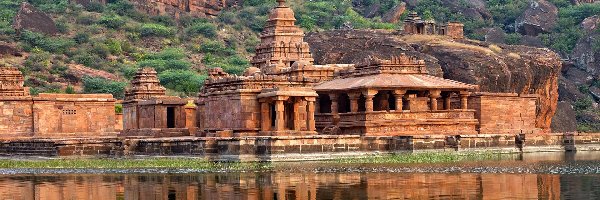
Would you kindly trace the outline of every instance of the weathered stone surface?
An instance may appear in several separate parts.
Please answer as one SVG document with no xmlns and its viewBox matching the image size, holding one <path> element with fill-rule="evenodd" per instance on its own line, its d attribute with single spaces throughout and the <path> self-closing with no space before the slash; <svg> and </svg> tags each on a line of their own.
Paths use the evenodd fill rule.
<svg viewBox="0 0 600 200">
<path fill-rule="evenodd" d="M 187 0 L 183 1 L 177 0 L 130 0 L 138 10 L 145 12 L 152 15 L 169 15 L 173 16 L 177 18 L 184 14 L 190 15 L 196 17 L 212 17 L 218 15 L 222 9 L 229 7 L 233 7 L 238 6 L 243 4 L 243 0 Z"/>
<path fill-rule="evenodd" d="M 391 23 L 398 23 L 401 17 L 404 13 L 406 10 L 406 3 L 402 2 L 399 3 L 399 4 L 393 7 L 393 8 L 383 15 L 382 19 L 384 22 Z"/>
<path fill-rule="evenodd" d="M 600 24 L 600 16 L 594 16 L 585 19 L 582 23 L 581 28 L 587 33 L 581 38 L 580 38 L 571 56 L 573 61 L 577 67 L 583 70 L 593 76 L 596 76 L 600 74 L 600 55 L 600 51 L 595 50 L 593 46 L 595 44 L 600 43 L 600 32 L 597 31 Z"/>
<path fill-rule="evenodd" d="M 19 11 L 14 18 L 13 23 L 13 28 L 19 31 L 28 30 L 33 32 L 37 32 L 46 34 L 51 35 L 58 33 L 58 30 L 52 18 L 45 13 L 39 10 L 27 2 L 22 2 L 21 6 Z"/>
<path fill-rule="evenodd" d="M 488 28 L 481 31 L 485 33 L 485 40 L 486 42 L 495 43 L 501 43 L 501 44 L 505 43 L 505 41 L 506 33 L 500 28 Z"/>
<path fill-rule="evenodd" d="M 545 0 L 533 0 L 525 11 L 516 21 L 516 28 L 519 33 L 526 35 L 532 36 L 536 36 L 541 33 L 546 33 L 550 31 L 555 25 L 557 21 L 558 17 L 558 8 L 551 3 Z"/>
<path fill-rule="evenodd" d="M 314 50 L 315 62 L 319 64 L 332 63 L 351 63 L 362 60 L 370 55 L 376 55 L 383 58 L 389 58 L 395 53 L 404 53 L 417 56 L 426 61 L 430 74 L 435 75 L 443 74 L 444 78 L 460 81 L 466 83 L 480 85 L 480 91 L 487 92 L 514 92 L 520 94 L 537 94 L 540 98 L 536 121 L 536 127 L 549 131 L 551 119 L 555 111 L 558 98 L 558 83 L 559 73 L 562 65 L 559 55 L 547 49 L 541 49 L 522 46 L 499 45 L 500 52 L 495 52 L 489 48 L 489 43 L 484 43 L 468 41 L 456 42 L 443 37 L 425 36 L 402 36 L 383 31 L 333 31 L 307 34 L 306 39 Z"/>
</svg>

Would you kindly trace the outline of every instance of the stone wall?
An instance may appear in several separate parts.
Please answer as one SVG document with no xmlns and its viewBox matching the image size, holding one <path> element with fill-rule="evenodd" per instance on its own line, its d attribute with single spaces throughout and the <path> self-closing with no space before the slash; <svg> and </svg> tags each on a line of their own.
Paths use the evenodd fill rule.
<svg viewBox="0 0 600 200">
<path fill-rule="evenodd" d="M 115 100 L 111 95 L 95 94 L 91 95 L 85 94 L 72 95 L 58 94 L 41 94 L 33 99 L 34 127 L 35 137 L 75 136 L 79 137 L 86 136 L 91 136 L 96 137 L 100 135 L 115 135 Z"/>
<path fill-rule="evenodd" d="M 210 96 L 205 99 L 204 102 L 203 108 L 199 108 L 204 111 L 199 118 L 206 119 L 203 126 L 207 131 L 213 131 L 232 130 L 243 135 L 246 134 L 256 134 L 260 129 L 260 107 L 257 96 L 260 91 L 254 92 L 237 92 L 226 92 L 222 94 Z"/>
<path fill-rule="evenodd" d="M 528 135 L 520 139 L 514 135 L 483 135 L 432 136 L 326 136 L 322 135 L 314 136 L 243 137 L 172 137 L 168 136 L 161 138 L 122 138 L 112 137 L 92 139 L 88 138 L 72 139 L 8 139 L 0 140 L 0 155 L 55 156 L 109 156 L 113 157 L 142 155 L 147 156 L 189 156 L 202 157 L 213 160 L 242 161 L 254 161 L 258 160 L 269 161 L 304 160 L 313 160 L 392 153 L 397 152 L 432 151 L 484 151 L 517 152 L 558 151 L 564 150 L 595 151 L 600 150 L 600 134 L 560 134 Z"/>
<path fill-rule="evenodd" d="M 537 96 L 520 95 L 508 93 L 477 93 L 469 98 L 469 109 L 473 109 L 476 110 L 476 117 L 479 121 L 478 129 L 480 134 L 517 134 L 524 133 L 529 134 L 538 132 L 541 130 L 535 128 L 537 107 Z"/>
<path fill-rule="evenodd" d="M 31 136 L 33 133 L 33 113 L 32 106 L 33 102 L 30 97 L 0 97 L 0 137 L 10 137 Z"/>
</svg>

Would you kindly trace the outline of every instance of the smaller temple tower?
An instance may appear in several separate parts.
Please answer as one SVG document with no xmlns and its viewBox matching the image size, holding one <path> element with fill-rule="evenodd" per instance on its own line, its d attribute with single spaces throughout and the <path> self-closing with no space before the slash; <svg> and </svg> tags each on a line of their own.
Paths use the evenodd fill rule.
<svg viewBox="0 0 600 200">
<path fill-rule="evenodd" d="M 131 82 L 131 86 L 126 92 L 125 100 L 123 103 L 123 136 L 186 136 L 191 134 L 186 126 L 186 110 L 185 106 L 189 101 L 178 97 L 165 96 L 166 89 L 161 85 L 155 70 L 151 68 L 143 68 L 138 71 Z"/>
<path fill-rule="evenodd" d="M 269 13 L 269 18 L 262 33 L 260 34 L 261 42 L 256 48 L 256 54 L 252 59 L 251 64 L 265 73 L 278 73 L 282 68 L 291 67 L 295 62 L 302 61 L 308 63 L 313 64 L 314 60 L 312 57 L 308 43 L 304 42 L 304 33 L 299 27 L 295 26 L 296 19 L 292 9 L 285 5 L 285 0 L 277 0 L 278 6 Z"/>
<path fill-rule="evenodd" d="M 23 87 L 24 83 L 24 79 L 22 73 L 15 67 L 0 67 L 0 96 L 29 96 L 29 92 L 28 88 Z"/>
<path fill-rule="evenodd" d="M 166 89 L 160 85 L 160 82 L 158 78 L 157 73 L 154 69 L 150 68 L 142 68 L 137 72 L 133 79 L 131 83 L 131 89 L 126 91 L 126 100 L 145 99 L 149 99 L 155 97 L 165 96 Z"/>
</svg>

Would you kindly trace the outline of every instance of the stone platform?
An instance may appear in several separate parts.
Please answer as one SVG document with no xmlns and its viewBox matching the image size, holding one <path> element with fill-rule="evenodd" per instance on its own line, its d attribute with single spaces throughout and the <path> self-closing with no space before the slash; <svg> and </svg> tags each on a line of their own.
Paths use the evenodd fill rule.
<svg viewBox="0 0 600 200">
<path fill-rule="evenodd" d="M 28 138 L 17 138 L 0 140 L 0 156 L 47 156 L 121 157 L 152 156 L 180 156 L 201 157 L 217 161 L 283 161 L 316 160 L 405 152 L 432 151 L 485 151 L 516 152 L 563 151 L 567 150 L 590 151 L 600 150 L 600 133 L 597 134 L 555 134 L 518 136 L 510 135 L 464 135 L 448 137 L 442 136 L 381 136 L 375 137 L 347 135 L 329 136 L 324 135 L 308 136 L 239 137 L 182 137 L 160 138 L 136 137 L 111 137 L 56 139 Z"/>
</svg>

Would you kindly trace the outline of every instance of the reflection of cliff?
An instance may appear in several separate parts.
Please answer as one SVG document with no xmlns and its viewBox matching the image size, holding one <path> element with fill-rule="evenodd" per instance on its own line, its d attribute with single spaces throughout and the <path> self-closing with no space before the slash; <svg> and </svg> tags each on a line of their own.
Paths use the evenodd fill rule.
<svg viewBox="0 0 600 200">
<path fill-rule="evenodd" d="M 0 178 L 0 196 L 9 199 L 38 199 L 42 200 L 67 199 L 88 199 L 92 200 L 111 199 L 246 199 L 252 200 L 267 199 L 295 199 L 299 200 L 332 199 L 435 199 L 443 198 L 462 199 L 558 199 L 561 195 L 561 177 L 556 175 L 516 174 L 399 174 L 377 173 L 318 174 L 312 173 L 252 173 L 238 174 L 231 173 L 225 174 L 155 175 L 127 175 L 123 176 L 111 175 L 64 175 L 47 177 L 41 176 L 9 176 Z M 569 184 L 577 185 L 576 180 L 570 179 Z"/>
</svg>

